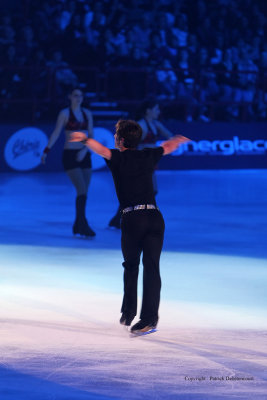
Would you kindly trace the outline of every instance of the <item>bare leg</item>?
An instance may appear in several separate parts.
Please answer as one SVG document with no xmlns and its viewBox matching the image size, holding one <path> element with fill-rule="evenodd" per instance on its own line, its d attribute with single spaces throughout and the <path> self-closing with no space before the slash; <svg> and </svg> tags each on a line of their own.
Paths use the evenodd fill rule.
<svg viewBox="0 0 267 400">
<path fill-rule="evenodd" d="M 83 173 L 81 169 L 79 168 L 74 168 L 76 169 L 71 169 L 66 171 L 67 174 L 70 179 L 76 190 L 77 196 L 82 195 L 87 195 L 87 190 L 88 186 L 86 181 L 85 181 Z"/>
<path fill-rule="evenodd" d="M 88 193 L 88 189 L 91 181 L 92 171 L 91 169 L 83 169 L 81 170 L 83 175 L 83 176 L 86 189 L 86 194 Z"/>
</svg>

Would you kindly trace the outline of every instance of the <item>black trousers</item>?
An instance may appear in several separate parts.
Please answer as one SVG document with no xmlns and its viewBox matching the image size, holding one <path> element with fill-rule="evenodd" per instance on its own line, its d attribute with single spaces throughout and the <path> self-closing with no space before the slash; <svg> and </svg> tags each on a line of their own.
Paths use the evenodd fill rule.
<svg viewBox="0 0 267 400">
<path fill-rule="evenodd" d="M 140 319 L 150 322 L 158 321 L 158 313 L 160 298 L 161 282 L 159 264 L 161 251 L 163 244 L 165 224 L 162 214 L 156 209 L 151 210 L 140 210 L 132 211 L 122 215 L 121 224 L 121 244 L 124 260 L 123 264 L 124 270 L 124 296 L 121 311 L 129 316 L 134 317 L 137 312 L 137 288 L 140 258 L 142 251 L 143 253 L 143 295 Z"/>
</svg>

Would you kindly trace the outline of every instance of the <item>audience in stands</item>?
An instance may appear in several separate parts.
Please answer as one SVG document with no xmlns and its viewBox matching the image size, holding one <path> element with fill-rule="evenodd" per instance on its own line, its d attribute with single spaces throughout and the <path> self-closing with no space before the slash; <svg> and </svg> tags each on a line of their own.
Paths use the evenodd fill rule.
<svg viewBox="0 0 267 400">
<path fill-rule="evenodd" d="M 47 0 L 43 2 L 24 1 L 18 2 L 18 14 L 1 16 L 0 25 L 0 78 L 2 98 L 28 97 L 30 93 L 40 98 L 46 95 L 46 80 L 50 72 L 54 78 L 53 87 L 57 96 L 61 96 L 68 85 L 74 85 L 86 79 L 80 67 L 95 67 L 108 78 L 110 68 L 133 68 L 142 70 L 144 75 L 142 79 L 137 75 L 137 82 L 142 83 L 149 73 L 149 82 L 159 100 L 170 101 L 185 101 L 199 108 L 198 115 L 190 111 L 188 120 L 197 118 L 201 119 L 213 109 L 215 118 L 234 119 L 239 117 L 242 106 L 247 105 L 246 109 L 251 119 L 266 118 L 267 79 L 266 74 L 267 45 L 266 41 L 267 27 L 265 0 L 178 0 L 174 2 L 170 0 L 105 0 L 101 1 L 69 0 Z M 127 88 L 132 88 L 134 100 L 143 95 L 143 90 L 137 90 L 133 84 L 128 84 Z M 125 75 L 117 73 L 117 79 L 120 84 L 129 79 L 129 71 Z M 33 67 L 33 79 L 26 81 L 29 72 L 28 67 Z M 227 103 L 222 114 L 222 103 Z M 216 110 L 215 102 L 221 103 Z M 106 93 L 108 99 L 111 93 Z"/>
</svg>

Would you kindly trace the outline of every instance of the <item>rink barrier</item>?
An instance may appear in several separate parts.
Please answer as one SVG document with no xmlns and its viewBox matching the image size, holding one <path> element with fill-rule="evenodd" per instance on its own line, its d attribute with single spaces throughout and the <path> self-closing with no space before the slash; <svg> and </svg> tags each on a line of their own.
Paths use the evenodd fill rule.
<svg viewBox="0 0 267 400">
<path fill-rule="evenodd" d="M 181 134 L 190 138 L 191 142 L 182 145 L 173 154 L 163 157 L 159 164 L 159 169 L 171 170 L 228 169 L 250 169 L 267 168 L 267 123 L 250 123 L 246 124 L 236 123 L 184 123 L 177 121 L 163 121 L 173 134 Z M 40 164 L 40 157 L 54 127 L 52 123 L 44 123 L 37 126 L 26 126 L 22 124 L 1 124 L 1 155 L 0 172 L 17 171 L 26 172 L 30 171 L 43 172 L 53 171 L 58 172 L 63 171 L 61 156 L 64 143 L 64 133 L 49 152 L 46 165 Z M 94 127 L 94 134 L 96 139 L 109 148 L 114 147 L 114 123 L 104 122 L 99 126 Z M 92 154 L 93 170 L 100 170 L 107 167 L 102 157 Z"/>
</svg>

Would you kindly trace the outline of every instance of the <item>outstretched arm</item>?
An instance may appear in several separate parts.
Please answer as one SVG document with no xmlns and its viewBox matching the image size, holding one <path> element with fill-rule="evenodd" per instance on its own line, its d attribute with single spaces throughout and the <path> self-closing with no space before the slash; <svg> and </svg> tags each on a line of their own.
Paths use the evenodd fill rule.
<svg viewBox="0 0 267 400">
<path fill-rule="evenodd" d="M 57 120 L 55 128 L 50 137 L 46 148 L 43 153 L 41 157 L 42 163 L 45 164 L 47 156 L 48 151 L 50 150 L 57 140 L 64 126 L 66 118 L 66 116 L 63 110 L 59 113 Z"/>
<path fill-rule="evenodd" d="M 109 160 L 111 159 L 111 154 L 112 154 L 110 149 L 104 146 L 100 143 L 94 139 L 90 138 L 87 137 L 84 133 L 80 132 L 72 132 L 70 136 L 70 142 L 80 142 L 87 146 L 87 147 L 95 153 Z"/>
<path fill-rule="evenodd" d="M 181 135 L 177 135 L 166 141 L 161 144 L 161 147 L 163 147 L 164 151 L 163 155 L 166 155 L 171 153 L 174 151 L 182 144 L 190 141 L 191 140 Z"/>
<path fill-rule="evenodd" d="M 171 139 L 169 138 L 173 137 L 173 136 L 172 132 L 171 132 L 160 122 L 156 120 L 155 123 L 155 124 L 157 128 L 157 132 L 161 135 L 165 137 L 167 139 Z"/>
<path fill-rule="evenodd" d="M 87 116 L 88 120 L 88 136 L 89 138 L 93 138 L 94 137 L 93 132 L 93 118 L 92 114 L 89 110 L 85 109 L 84 110 Z"/>
</svg>

